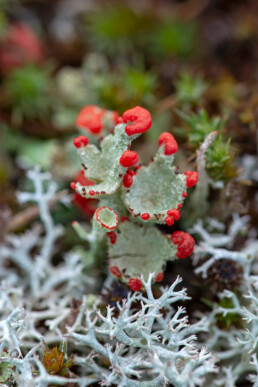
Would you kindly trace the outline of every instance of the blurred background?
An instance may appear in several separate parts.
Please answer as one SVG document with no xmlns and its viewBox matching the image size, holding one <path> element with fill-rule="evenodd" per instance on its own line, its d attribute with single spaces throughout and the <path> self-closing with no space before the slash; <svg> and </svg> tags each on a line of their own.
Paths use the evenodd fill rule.
<svg viewBox="0 0 258 387">
<path fill-rule="evenodd" d="M 154 126 L 141 140 L 141 161 L 148 161 L 155 151 L 159 134 L 165 130 L 173 133 L 180 145 L 177 163 L 180 167 L 195 167 L 195 152 L 209 132 L 217 130 L 219 134 L 207 154 L 207 172 L 213 184 L 209 194 L 209 214 L 219 216 L 226 222 L 235 210 L 240 213 L 250 213 L 252 222 L 257 222 L 257 206 L 254 195 L 257 187 L 257 149 L 258 91 L 257 87 L 258 75 L 258 2 L 254 0 L 144 0 L 138 1 L 54 0 L 0 0 L 0 130 L 1 152 L 0 160 L 1 222 L 2 231 L 7 228 L 12 231 L 10 220 L 17 210 L 15 191 L 28 184 L 24 176 L 25 170 L 39 164 L 43 170 L 49 170 L 62 189 L 66 189 L 79 171 L 79 163 L 71 141 L 77 133 L 74 123 L 80 109 L 90 103 L 120 113 L 138 104 L 151 111 Z M 69 220 L 83 216 L 74 206 L 69 213 L 59 214 Z M 203 213 L 193 214 L 193 221 Z"/>
</svg>

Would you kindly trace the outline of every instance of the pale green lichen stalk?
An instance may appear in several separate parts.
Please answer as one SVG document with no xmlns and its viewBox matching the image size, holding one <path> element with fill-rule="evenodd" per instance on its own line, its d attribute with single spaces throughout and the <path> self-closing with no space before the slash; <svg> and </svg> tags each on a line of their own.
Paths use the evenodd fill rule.
<svg viewBox="0 0 258 387">
<path fill-rule="evenodd" d="M 169 236 L 165 236 L 155 227 L 155 223 L 171 225 L 180 218 L 180 210 L 187 195 L 187 188 L 194 186 L 198 178 L 197 172 L 187 171 L 181 175 L 173 164 L 175 154 L 179 148 L 172 134 L 165 132 L 161 134 L 158 141 L 159 148 L 155 157 L 148 166 L 142 166 L 138 164 L 138 154 L 130 149 L 132 141 L 151 127 L 151 116 L 148 111 L 140 107 L 136 107 L 125 112 L 121 118 L 113 113 L 116 123 L 113 132 L 103 137 L 104 117 L 107 113 L 96 107 L 90 106 L 84 108 L 80 113 L 76 121 L 80 131 L 93 132 L 100 135 L 99 140 L 99 146 L 90 144 L 88 137 L 81 135 L 74 139 L 74 144 L 77 149 L 81 160 L 82 174 L 94 183 L 94 185 L 83 185 L 79 182 L 71 183 L 71 187 L 84 198 L 95 198 L 100 199 L 98 208 L 93 217 L 93 232 L 99 234 L 97 240 L 106 234 L 108 238 L 109 269 L 112 274 L 129 284 L 131 290 L 140 290 L 142 286 L 141 277 L 147 279 L 150 272 L 156 272 L 155 281 L 162 281 L 167 260 L 173 260 L 177 258 L 185 258 L 192 253 L 194 246 L 194 240 L 189 234 L 178 231 Z"/>
</svg>

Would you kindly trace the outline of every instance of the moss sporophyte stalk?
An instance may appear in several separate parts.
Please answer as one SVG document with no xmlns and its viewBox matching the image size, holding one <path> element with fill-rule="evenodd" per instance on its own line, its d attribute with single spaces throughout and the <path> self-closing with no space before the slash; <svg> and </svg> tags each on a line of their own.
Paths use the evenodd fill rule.
<svg viewBox="0 0 258 387">
<path fill-rule="evenodd" d="M 183 174 L 179 173 L 173 165 L 174 155 L 178 150 L 178 144 L 171 133 L 165 132 L 160 135 L 158 141 L 158 150 L 153 160 L 147 166 L 139 164 L 139 155 L 130 149 L 132 142 L 143 133 L 150 129 L 152 122 L 150 113 L 145 109 L 139 106 L 125 111 L 121 117 L 116 113 L 91 105 L 83 108 L 79 114 L 76 123 L 82 134 L 74 139 L 74 143 L 81 161 L 82 168 L 81 172 L 83 178 L 79 179 L 71 184 L 71 188 L 83 199 L 99 199 L 98 206 L 93 216 L 92 223 L 92 231 L 98 240 L 107 239 L 108 247 L 108 267 L 111 274 L 128 284 L 133 291 L 139 291 L 142 287 L 142 276 L 147 280 L 150 271 L 157 273 L 152 281 L 162 282 L 167 261 L 187 258 L 194 251 L 194 240 L 191 235 L 182 231 L 176 231 L 170 235 L 165 235 L 154 225 L 163 224 L 171 226 L 180 219 L 180 211 L 187 196 L 186 190 L 196 184 L 198 177 L 198 172 L 188 170 Z M 96 145 L 95 137 L 99 135 L 99 146 Z M 87 184 L 83 184 L 84 177 Z"/>
</svg>

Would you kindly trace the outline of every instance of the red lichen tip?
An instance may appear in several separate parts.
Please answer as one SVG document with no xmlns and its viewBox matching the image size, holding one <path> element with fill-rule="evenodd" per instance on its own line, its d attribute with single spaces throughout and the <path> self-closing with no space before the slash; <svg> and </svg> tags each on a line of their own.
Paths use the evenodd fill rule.
<svg viewBox="0 0 258 387">
<path fill-rule="evenodd" d="M 130 150 L 123 152 L 122 156 L 120 158 L 120 165 L 123 167 L 127 168 L 132 166 L 138 162 L 138 156 L 136 152 L 134 151 L 128 151 Z"/>
<path fill-rule="evenodd" d="M 131 174 L 127 173 L 126 173 L 123 179 L 123 184 L 125 188 L 129 188 L 132 185 L 133 181 L 133 176 Z"/>
<path fill-rule="evenodd" d="M 176 153 L 178 150 L 178 145 L 175 139 L 171 133 L 167 132 L 163 132 L 159 137 L 158 143 L 160 147 L 163 144 L 165 144 L 165 149 L 164 154 L 166 155 L 170 155 Z"/>
<path fill-rule="evenodd" d="M 116 121 L 116 124 L 120 124 L 124 122 L 123 121 L 122 117 L 118 117 Z"/>
<path fill-rule="evenodd" d="M 143 213 L 141 217 L 143 220 L 148 220 L 150 218 L 150 214 L 148 213 Z"/>
<path fill-rule="evenodd" d="M 119 116 L 118 112 L 114 111 L 110 113 L 110 116 L 115 125 L 122 123 L 123 123 L 122 117 Z"/>
<path fill-rule="evenodd" d="M 182 208 L 182 204 L 180 203 L 177 205 L 178 209 L 181 209 Z"/>
<path fill-rule="evenodd" d="M 188 195 L 186 192 L 183 192 L 182 195 L 182 197 L 186 198 Z"/>
<path fill-rule="evenodd" d="M 117 266 L 113 266 L 109 268 L 109 271 L 114 275 L 119 278 L 123 277 L 122 276 L 122 273 L 121 272 Z"/>
<path fill-rule="evenodd" d="M 198 174 L 197 172 L 193 172 L 189 170 L 188 170 L 183 173 L 187 176 L 186 183 L 187 187 L 190 188 L 192 187 L 197 183 L 198 179 Z"/>
<path fill-rule="evenodd" d="M 88 145 L 89 141 L 89 139 L 85 136 L 81 135 L 81 136 L 76 137 L 73 141 L 74 146 L 77 148 L 81 148 L 83 145 L 84 147 Z"/>
<path fill-rule="evenodd" d="M 173 225 L 174 224 L 174 220 L 171 216 L 167 216 L 165 219 L 166 224 L 169 226 Z"/>
<path fill-rule="evenodd" d="M 192 236 L 189 234 L 182 231 L 175 231 L 171 236 L 171 240 L 173 243 L 178 245 L 177 250 L 177 254 L 176 254 L 178 258 L 182 259 L 186 258 L 191 255 L 194 249 L 195 242 Z"/>
<path fill-rule="evenodd" d="M 180 216 L 181 215 L 179 210 L 177 209 L 170 209 L 172 210 L 168 210 L 167 213 L 168 215 L 172 217 L 175 221 L 179 220 Z"/>
<path fill-rule="evenodd" d="M 107 232 L 107 235 L 109 239 L 111 244 L 115 244 L 117 239 L 117 234 L 113 231 L 109 231 L 111 232 Z"/>
<path fill-rule="evenodd" d="M 89 195 L 94 196 L 95 195 L 95 191 L 94 190 L 90 190 L 89 193 Z"/>
<path fill-rule="evenodd" d="M 76 122 L 76 126 L 80 128 L 89 130 L 91 133 L 95 135 L 100 133 L 103 128 L 103 116 L 108 112 L 104 109 L 101 109 L 98 107 L 94 105 L 91 105 L 87 106 L 82 109 L 77 117 Z"/>
<path fill-rule="evenodd" d="M 134 291 L 140 291 L 142 286 L 142 284 L 141 280 L 132 278 L 129 281 L 129 287 Z"/>
<path fill-rule="evenodd" d="M 125 215 L 121 216 L 121 222 L 129 221 L 129 217 Z"/>
<path fill-rule="evenodd" d="M 131 122 L 132 122 L 132 124 L 126 125 L 125 130 L 126 134 L 129 136 L 146 132 L 151 126 L 152 122 L 151 116 L 149 112 L 145 109 L 141 107 L 137 106 L 124 112 L 122 118 L 124 123 Z"/>
<path fill-rule="evenodd" d="M 161 282 L 164 278 L 164 274 L 165 273 L 161 272 L 157 274 L 156 278 L 156 282 Z"/>
<path fill-rule="evenodd" d="M 70 185 L 71 189 L 75 190 L 76 188 L 76 183 L 75 182 L 71 182 Z"/>
</svg>

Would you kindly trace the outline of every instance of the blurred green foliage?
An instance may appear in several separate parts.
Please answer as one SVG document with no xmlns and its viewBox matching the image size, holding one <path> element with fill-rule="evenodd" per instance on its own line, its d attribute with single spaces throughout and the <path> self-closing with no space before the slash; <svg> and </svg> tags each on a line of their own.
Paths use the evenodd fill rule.
<svg viewBox="0 0 258 387">
<path fill-rule="evenodd" d="M 184 105 L 199 104 L 202 102 L 202 98 L 208 87 L 208 83 L 200 76 L 193 77 L 190 73 L 184 72 L 175 80 L 174 84 L 176 91 L 176 98 L 179 103 Z"/>
<path fill-rule="evenodd" d="M 20 123 L 25 119 L 45 119 L 51 109 L 52 103 L 53 102 L 50 95 L 51 83 L 50 72 L 48 67 L 38 67 L 35 65 L 28 65 L 23 67 L 15 69 L 9 73 L 3 85 L 3 91 L 4 103 L 11 109 L 12 119 L 14 123 Z"/>
<path fill-rule="evenodd" d="M 193 53 L 196 47 L 197 35 L 197 29 L 195 23 L 191 21 L 185 22 L 175 15 L 163 19 L 151 12 L 134 11 L 121 2 L 112 2 L 103 8 L 97 8 L 93 11 L 88 13 L 85 22 L 88 31 L 87 38 L 90 42 L 93 49 L 115 57 L 128 56 L 137 57 L 145 54 L 147 61 L 151 57 L 154 62 L 162 60 L 167 56 L 186 57 Z"/>
<path fill-rule="evenodd" d="M 108 75 L 106 79 L 103 79 L 103 83 L 99 89 L 99 98 L 101 103 L 104 107 L 108 107 L 112 110 L 117 110 L 121 113 L 127 109 L 134 106 L 141 105 L 146 108 L 150 108 L 153 106 L 156 99 L 154 95 L 156 84 L 156 75 L 151 70 L 147 71 L 140 67 L 135 67 L 127 66 L 122 68 L 119 72 Z"/>
<path fill-rule="evenodd" d="M 114 71 L 110 70 L 102 55 L 93 53 L 88 56 L 80 69 L 68 68 L 63 68 L 59 73 L 56 79 L 56 98 L 55 111 L 53 121 L 59 127 L 73 126 L 74 122 L 79 110 L 84 106 L 88 104 L 95 104 L 110 110 L 115 110 L 122 114 L 127 109 L 137 105 L 141 105 L 147 108 L 152 108 L 156 100 L 155 93 L 157 77 L 152 70 L 146 71 L 143 65 L 128 66 L 122 66 Z"/>
<path fill-rule="evenodd" d="M 172 55 L 178 57 L 187 57 L 194 52 L 196 41 L 196 25 L 192 22 L 183 22 L 182 20 L 173 18 L 169 18 L 161 22 L 157 29 L 153 33 L 151 46 L 155 54 L 161 55 L 162 59 L 163 57 Z"/>
<path fill-rule="evenodd" d="M 93 49 L 98 49 L 106 53 L 113 55 L 120 55 L 131 54 L 138 50 L 143 50 L 146 46 L 149 34 L 152 32 L 154 21 L 153 15 L 137 13 L 120 2 L 113 2 L 102 8 L 96 9 L 88 14 L 86 20 L 86 24 L 90 35 L 86 37 L 90 39 Z"/>
</svg>

